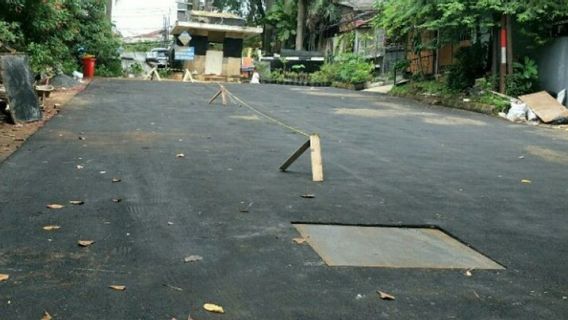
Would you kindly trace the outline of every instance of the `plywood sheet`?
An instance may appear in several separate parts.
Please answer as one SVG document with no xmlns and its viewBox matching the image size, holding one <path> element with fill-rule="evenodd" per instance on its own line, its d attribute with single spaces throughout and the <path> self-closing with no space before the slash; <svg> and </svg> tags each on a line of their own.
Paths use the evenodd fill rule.
<svg viewBox="0 0 568 320">
<path fill-rule="evenodd" d="M 205 69 L 205 74 L 221 75 L 223 70 L 223 52 L 221 51 L 212 50 L 208 50 L 206 54 Z"/>
<path fill-rule="evenodd" d="M 38 98 L 33 86 L 31 73 L 29 68 L 27 56 L 23 55 L 0 55 L 0 71 L 2 80 L 5 87 L 7 99 L 14 120 L 19 121 L 35 121 L 40 120 L 42 116 Z"/>
<path fill-rule="evenodd" d="M 533 111 L 543 122 L 547 123 L 568 119 L 568 109 L 558 102 L 558 101 L 545 91 L 542 91 L 537 93 L 521 96 L 520 95 L 519 99 L 527 104 Z"/>
<path fill-rule="evenodd" d="M 504 267 L 438 229 L 420 228 L 376 227 L 308 224 L 293 224 L 308 243 L 329 266 L 383 267 L 388 268 L 421 268 L 444 269 L 504 269 Z"/>
</svg>

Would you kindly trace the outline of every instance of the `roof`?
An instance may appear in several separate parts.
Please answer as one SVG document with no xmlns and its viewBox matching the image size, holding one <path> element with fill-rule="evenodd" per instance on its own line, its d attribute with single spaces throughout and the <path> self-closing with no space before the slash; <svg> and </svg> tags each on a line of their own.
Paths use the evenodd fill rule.
<svg viewBox="0 0 568 320">
<path fill-rule="evenodd" d="M 374 5 L 375 1 L 373 0 L 342 0 L 338 2 L 341 5 L 347 6 L 352 8 L 358 11 L 362 11 L 373 10 L 375 9 Z"/>
<path fill-rule="evenodd" d="M 194 10 L 190 11 L 190 16 L 194 16 L 209 17 L 215 18 L 232 19 L 236 19 L 243 20 L 243 18 L 237 15 L 230 13 L 223 12 L 219 12 L 201 11 Z"/>
<path fill-rule="evenodd" d="M 200 30 L 222 32 L 229 32 L 233 33 L 242 34 L 243 37 L 247 36 L 251 36 L 263 33 L 263 27 L 253 27 L 237 26 L 221 24 L 215 24 L 195 22 L 188 22 L 178 21 L 175 25 L 170 34 L 176 35 L 180 35 L 183 31 Z"/>
</svg>

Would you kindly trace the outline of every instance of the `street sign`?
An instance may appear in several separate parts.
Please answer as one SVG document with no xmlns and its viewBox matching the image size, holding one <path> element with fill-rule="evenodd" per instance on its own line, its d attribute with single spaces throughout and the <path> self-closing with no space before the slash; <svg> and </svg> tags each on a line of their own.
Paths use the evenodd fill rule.
<svg viewBox="0 0 568 320">
<path fill-rule="evenodd" d="M 195 52 L 195 47 L 184 47 L 176 46 L 175 49 L 175 60 L 194 60 Z"/>
<path fill-rule="evenodd" d="M 187 31 L 183 31 L 178 37 L 178 39 L 185 47 L 190 42 L 192 38 L 188 32 Z"/>
</svg>

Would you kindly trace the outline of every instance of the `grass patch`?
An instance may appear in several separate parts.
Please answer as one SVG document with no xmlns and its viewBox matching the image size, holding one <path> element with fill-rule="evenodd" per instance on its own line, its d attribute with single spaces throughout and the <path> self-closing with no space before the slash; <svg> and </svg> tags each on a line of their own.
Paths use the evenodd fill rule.
<svg viewBox="0 0 568 320">
<path fill-rule="evenodd" d="M 391 95 L 407 97 L 413 98 L 431 104 L 440 105 L 490 114 L 496 114 L 500 112 L 505 112 L 509 107 L 510 102 L 506 99 L 495 95 L 485 90 L 477 89 L 473 89 L 468 92 L 462 92 L 448 88 L 445 81 L 427 80 L 429 81 L 413 81 L 404 85 L 395 86 L 390 92 Z"/>
</svg>

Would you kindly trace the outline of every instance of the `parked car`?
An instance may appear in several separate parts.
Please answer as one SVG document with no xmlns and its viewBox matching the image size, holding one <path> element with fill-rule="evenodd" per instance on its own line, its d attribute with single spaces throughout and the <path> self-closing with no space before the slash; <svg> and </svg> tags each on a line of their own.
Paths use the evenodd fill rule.
<svg viewBox="0 0 568 320">
<path fill-rule="evenodd" d="M 152 48 L 146 55 L 146 62 L 151 65 L 154 66 L 161 67 L 165 67 L 168 65 L 169 61 L 169 50 L 165 48 Z"/>
</svg>

